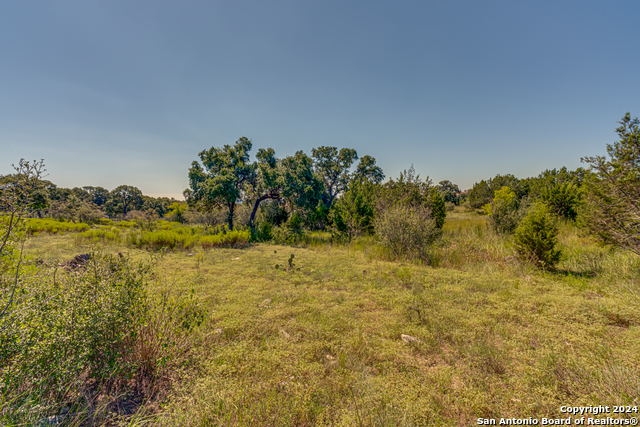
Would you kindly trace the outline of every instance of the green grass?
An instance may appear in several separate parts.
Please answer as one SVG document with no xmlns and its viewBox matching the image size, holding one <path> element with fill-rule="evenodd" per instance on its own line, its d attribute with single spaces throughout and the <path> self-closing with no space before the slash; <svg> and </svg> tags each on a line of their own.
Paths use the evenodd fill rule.
<svg viewBox="0 0 640 427">
<path fill-rule="evenodd" d="M 543 272 L 516 260 L 509 240 L 491 234 L 478 214 L 455 213 L 448 218 L 442 243 L 433 250 L 439 269 L 425 264 L 388 261 L 371 238 L 356 239 L 351 245 L 339 245 L 320 233 L 299 243 L 300 248 L 256 243 L 244 249 L 219 249 L 170 252 L 160 259 L 151 293 L 183 294 L 193 289 L 209 313 L 204 326 L 205 337 L 194 356 L 194 367 L 182 373 L 163 406 L 140 410 L 130 425 L 201 426 L 234 425 L 329 426 L 360 426 L 475 425 L 477 417 L 561 417 L 560 406 L 640 404 L 640 260 L 634 255 L 601 247 L 569 226 L 562 227 L 560 240 L 565 256 L 555 272 Z M 65 259 L 87 250 L 87 243 L 77 246 L 72 236 L 40 236 L 30 239 L 28 249 L 33 256 Z M 121 251 L 119 244 L 106 241 L 106 251 Z M 294 257 L 292 269 L 275 268 L 276 264 L 287 267 L 291 253 Z M 144 257 L 147 253 L 130 249 L 132 257 Z M 415 342 L 404 342 L 403 333 L 419 339 Z"/>
<path fill-rule="evenodd" d="M 40 218 L 30 218 L 26 219 L 26 228 L 30 234 L 37 234 L 41 232 L 45 232 L 51 234 L 70 232 L 81 232 L 89 229 L 90 225 L 83 223 L 76 223 L 63 221 L 59 221 L 54 219 L 48 218 L 38 219 Z"/>
<path fill-rule="evenodd" d="M 480 215 L 475 212 L 465 212 L 458 206 L 454 212 L 448 212 L 443 229 L 445 232 L 462 232 L 471 229 L 475 229 L 479 228 L 484 229 L 488 227 L 488 217 L 484 215 Z"/>
</svg>

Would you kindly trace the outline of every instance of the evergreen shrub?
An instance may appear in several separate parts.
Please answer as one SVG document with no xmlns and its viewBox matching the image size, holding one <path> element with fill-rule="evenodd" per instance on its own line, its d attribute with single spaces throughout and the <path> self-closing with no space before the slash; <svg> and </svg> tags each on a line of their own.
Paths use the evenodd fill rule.
<svg viewBox="0 0 640 427">
<path fill-rule="evenodd" d="M 542 203 L 537 203 L 523 219 L 515 231 L 514 240 L 516 249 L 520 257 L 530 261 L 542 268 L 552 268 L 559 262 L 561 255 L 561 251 L 556 248 L 558 241 L 558 228 L 554 217 L 547 206 Z"/>
</svg>

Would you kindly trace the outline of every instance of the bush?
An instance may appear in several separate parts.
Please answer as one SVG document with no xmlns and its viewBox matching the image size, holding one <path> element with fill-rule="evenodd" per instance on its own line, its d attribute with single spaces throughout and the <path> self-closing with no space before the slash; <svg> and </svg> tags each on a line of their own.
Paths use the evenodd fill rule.
<svg viewBox="0 0 640 427">
<path fill-rule="evenodd" d="M 303 222 L 302 218 L 296 210 L 289 218 L 284 227 L 285 234 L 287 241 L 294 242 L 299 241 L 302 237 L 304 232 L 303 227 Z"/>
<path fill-rule="evenodd" d="M 0 328 L 0 396 L 0 425 L 17 425 L 17 421 L 30 425 L 67 407 L 69 414 L 81 419 L 68 420 L 70 425 L 80 425 L 90 417 L 91 393 L 101 393 L 104 398 L 109 390 L 117 391 L 121 386 L 133 386 L 137 393 L 152 392 L 158 380 L 166 379 L 188 349 L 190 341 L 189 333 L 203 321 L 204 313 L 193 297 L 176 300 L 164 296 L 158 300 L 147 297 L 147 281 L 152 264 L 132 264 L 126 257 L 92 253 L 84 265 L 70 265 L 68 270 L 52 275 L 43 270 L 40 275 L 22 279 L 13 307 Z"/>
<path fill-rule="evenodd" d="M 265 242 L 271 240 L 273 236 L 272 233 L 272 229 L 273 227 L 271 223 L 267 221 L 263 221 L 258 224 L 255 231 L 254 240 L 261 242 Z"/>
<path fill-rule="evenodd" d="M 120 240 L 120 231 L 115 228 L 111 230 L 99 229 L 91 229 L 78 234 L 77 237 L 76 242 L 79 243 L 83 240 L 87 240 L 92 242 L 96 242 L 103 241 L 101 242 L 109 241 L 114 242 Z"/>
<path fill-rule="evenodd" d="M 43 219 L 33 218 L 26 219 L 26 226 L 29 233 L 32 234 L 42 232 L 46 232 L 50 234 L 54 234 L 68 232 L 83 232 L 91 227 L 85 223 L 78 223 L 64 222 L 47 218 Z"/>
<path fill-rule="evenodd" d="M 186 218 L 185 213 L 188 207 L 186 203 L 182 202 L 174 202 L 168 207 L 169 211 L 164 216 L 172 221 L 183 223 L 187 222 Z"/>
<path fill-rule="evenodd" d="M 374 208 L 372 195 L 373 191 L 373 183 L 353 181 L 349 189 L 334 203 L 331 212 L 331 218 L 334 225 L 338 232 L 346 234 L 351 242 L 352 237 L 366 233 L 371 233 L 373 229 Z"/>
<path fill-rule="evenodd" d="M 556 263 L 560 260 L 561 254 L 560 250 L 556 249 L 558 230 L 555 220 L 548 207 L 542 203 L 537 203 L 524 218 L 518 227 L 515 232 L 514 240 L 516 249 L 520 257 L 530 261 L 542 268 L 553 268 Z"/>
<path fill-rule="evenodd" d="M 446 217 L 446 205 L 444 199 L 441 194 L 436 187 L 430 189 L 427 200 L 428 205 L 431 211 L 431 216 L 434 218 L 436 227 L 439 229 L 443 228 Z"/>
<path fill-rule="evenodd" d="M 541 191 L 542 200 L 546 203 L 552 213 L 563 219 L 575 221 L 577 216 L 578 206 L 580 204 L 581 196 L 580 190 L 574 183 L 556 183 L 556 184 L 543 188 Z"/>
<path fill-rule="evenodd" d="M 114 361 L 118 356 L 131 322 L 138 316 L 137 309 L 139 301 L 144 297 L 144 277 L 149 271 L 149 266 L 140 265 L 132 269 L 125 258 L 92 254 L 82 271 L 70 269 L 67 273 L 60 274 L 55 280 L 51 277 L 37 277 L 25 278 L 22 283 L 25 292 L 19 298 L 8 322 L 9 330 L 0 336 L 2 352 L 0 358 L 5 374 L 21 373 L 21 381 L 31 383 L 38 380 L 38 376 L 44 372 L 54 374 L 48 381 L 64 380 L 66 374 L 76 375 L 86 370 L 98 378 L 108 377 L 110 372 L 119 370 Z M 7 362 L 9 367 L 18 369 L 7 369 Z"/>
<path fill-rule="evenodd" d="M 428 249 L 440 235 L 441 231 L 436 225 L 436 221 L 431 215 L 431 210 L 422 206 L 410 207 L 399 205 L 388 208 L 379 214 L 374 223 L 375 233 L 381 245 L 385 247 L 396 257 L 426 259 L 428 255 Z"/>
<path fill-rule="evenodd" d="M 510 188 L 505 186 L 496 192 L 494 197 L 490 204 L 483 206 L 483 209 L 489 217 L 490 224 L 496 233 L 501 234 L 508 234 L 513 233 L 517 226 L 521 216 L 521 211 L 519 211 L 519 204 L 515 193 Z"/>
</svg>

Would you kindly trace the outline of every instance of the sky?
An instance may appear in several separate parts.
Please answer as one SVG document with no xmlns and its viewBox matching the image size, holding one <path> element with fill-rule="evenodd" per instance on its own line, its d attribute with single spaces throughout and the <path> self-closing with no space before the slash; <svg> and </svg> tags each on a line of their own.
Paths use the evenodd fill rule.
<svg viewBox="0 0 640 427">
<path fill-rule="evenodd" d="M 147 195 L 179 197 L 188 186 L 188 168 L 202 150 L 233 143 L 243 135 L 253 141 L 253 149 L 272 147 L 280 158 L 320 146 L 353 147 L 360 156 L 372 155 L 388 177 L 396 178 L 413 164 L 416 172 L 437 182 L 449 179 L 464 189 L 483 179 L 509 173 L 521 178 L 538 175 L 544 169 L 580 167 L 580 157 L 606 153 L 606 144 L 615 142 L 617 122 L 627 112 L 640 117 L 640 1 L 503 0 L 397 1 L 251 1 L 33 0 L 0 4 L 0 174 L 10 173 L 19 159 L 44 159 L 49 180 L 62 187 L 134 185 Z"/>
</svg>

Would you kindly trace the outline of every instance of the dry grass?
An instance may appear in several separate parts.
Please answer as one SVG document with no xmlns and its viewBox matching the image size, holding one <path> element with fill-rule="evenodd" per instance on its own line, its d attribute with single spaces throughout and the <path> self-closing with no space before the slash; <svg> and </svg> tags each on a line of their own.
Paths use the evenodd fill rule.
<svg viewBox="0 0 640 427">
<path fill-rule="evenodd" d="M 180 252 L 166 254 L 158 264 L 158 280 L 151 292 L 183 293 L 192 290 L 210 312 L 204 341 L 197 351 L 198 367 L 175 388 L 170 398 L 153 413 L 140 411 L 129 425 L 234 426 L 362 426 L 473 425 L 478 417 L 560 417 L 559 406 L 640 404 L 640 263 L 637 256 L 601 248 L 569 227 L 563 229 L 561 239 L 566 256 L 556 273 L 542 272 L 511 259 L 510 243 L 487 232 L 483 218 L 473 214 L 455 213 L 445 226 L 445 242 L 439 247 L 440 269 L 421 264 L 383 261 L 375 242 L 364 238 L 342 248 L 318 237 L 297 248 L 260 244 L 244 249 L 219 249 L 191 254 Z M 33 238 L 30 248 L 36 256 L 47 257 L 47 253 L 68 257 L 84 250 L 70 245 L 67 236 Z M 294 253 L 294 267 L 288 271 L 274 268 L 285 264 Z M 419 339 L 415 343 L 404 342 L 402 333 Z"/>
</svg>

